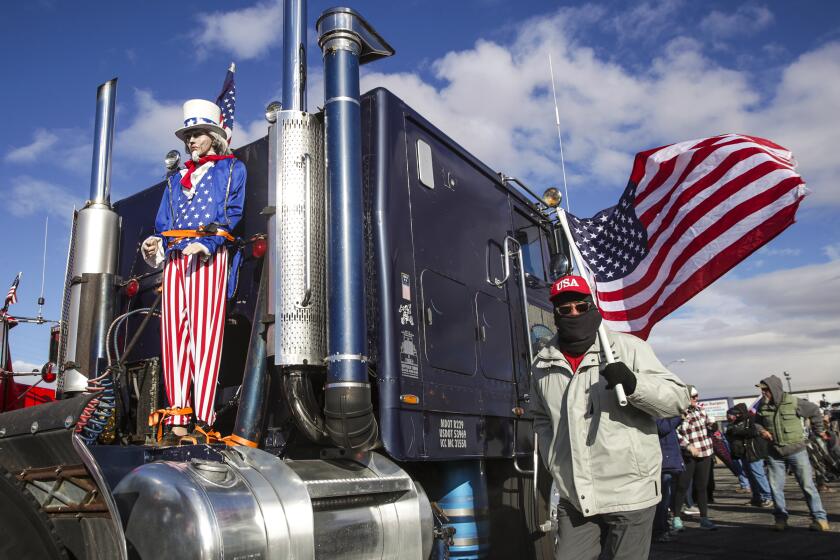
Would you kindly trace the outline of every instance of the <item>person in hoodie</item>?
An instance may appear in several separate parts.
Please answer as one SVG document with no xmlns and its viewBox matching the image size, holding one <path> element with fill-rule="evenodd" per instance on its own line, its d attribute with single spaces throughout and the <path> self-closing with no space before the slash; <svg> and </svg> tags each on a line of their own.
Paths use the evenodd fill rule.
<svg viewBox="0 0 840 560">
<path fill-rule="evenodd" d="M 758 429 L 745 404 L 740 403 L 727 411 L 728 425 L 726 429 L 726 437 L 730 445 L 732 456 L 741 460 L 749 480 L 752 491 L 752 499 L 750 504 L 760 507 L 771 507 L 773 503 L 769 484 L 765 472 L 764 460 L 768 454 L 769 442 L 758 435 Z"/>
<path fill-rule="evenodd" d="M 540 453 L 553 478 L 559 495 L 556 558 L 648 559 L 655 508 L 662 498 L 660 487 L 661 455 L 655 419 L 679 416 L 689 403 L 687 386 L 664 367 L 646 342 L 630 334 L 608 333 L 607 351 L 612 352 L 616 362 L 607 365 L 597 333 L 602 318 L 585 280 L 579 276 L 567 275 L 553 282 L 550 293 L 557 333 L 537 355 L 532 368 L 534 387 L 530 405 Z M 627 395 L 628 406 L 619 406 L 614 389 L 620 382 Z"/>
<path fill-rule="evenodd" d="M 662 457 L 661 479 L 662 499 L 657 506 L 654 520 L 653 537 L 653 542 L 669 542 L 673 539 L 667 513 L 673 504 L 673 493 L 676 480 L 685 467 L 676 431 L 683 419 L 679 416 L 669 418 L 656 420 L 657 429 Z"/>
<path fill-rule="evenodd" d="M 771 443 L 767 463 L 771 491 L 775 505 L 774 510 L 775 523 L 772 529 L 783 532 L 787 526 L 788 512 L 786 508 L 784 490 L 786 467 L 792 470 L 803 492 L 813 520 L 810 529 L 817 531 L 829 531 L 829 526 L 826 513 L 822 505 L 820 496 L 814 482 L 812 470 L 807 451 L 802 419 L 809 419 L 815 432 L 825 437 L 822 414 L 816 405 L 805 400 L 799 399 L 784 391 L 781 379 L 774 374 L 764 379 L 756 386 L 761 389 L 762 399 L 757 409 L 756 422 L 759 436 Z"/>
</svg>

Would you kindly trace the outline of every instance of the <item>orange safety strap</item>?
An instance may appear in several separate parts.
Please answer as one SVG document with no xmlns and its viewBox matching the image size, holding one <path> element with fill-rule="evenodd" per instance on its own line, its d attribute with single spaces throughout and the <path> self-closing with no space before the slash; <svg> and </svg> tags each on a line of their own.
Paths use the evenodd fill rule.
<svg viewBox="0 0 840 560">
<path fill-rule="evenodd" d="M 207 444 L 220 442 L 222 439 L 221 434 L 211 428 L 206 431 L 199 426 L 195 426 L 195 431 L 203 435 Z M 194 445 L 199 444 L 195 435 L 185 435 L 180 440 L 180 444 L 184 446 L 184 442 L 192 443 Z"/>
<path fill-rule="evenodd" d="M 231 242 L 235 241 L 235 237 L 227 231 L 218 228 L 215 232 L 208 232 L 201 229 L 192 230 L 182 229 L 176 229 L 174 230 L 168 230 L 160 233 L 163 236 L 169 238 L 168 245 L 171 246 L 189 238 L 212 236 L 220 236 Z"/>
<path fill-rule="evenodd" d="M 254 448 L 258 447 L 258 443 L 241 437 L 234 434 L 232 434 L 220 439 L 228 446 L 233 446 L 240 445 Z"/>
<path fill-rule="evenodd" d="M 163 423 L 166 418 L 172 416 L 191 415 L 194 410 L 190 407 L 184 407 L 180 408 L 174 407 L 169 407 L 154 411 L 149 415 L 148 422 L 148 426 L 156 426 L 156 440 L 161 441 L 163 437 Z"/>
</svg>

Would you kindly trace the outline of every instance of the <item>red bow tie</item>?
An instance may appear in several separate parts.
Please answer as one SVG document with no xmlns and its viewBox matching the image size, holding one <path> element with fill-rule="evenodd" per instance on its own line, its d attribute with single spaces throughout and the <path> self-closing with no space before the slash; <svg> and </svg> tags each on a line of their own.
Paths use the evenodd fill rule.
<svg viewBox="0 0 840 560">
<path fill-rule="evenodd" d="M 190 190 L 193 186 L 191 179 L 192 173 L 200 166 L 209 161 L 216 161 L 233 158 L 233 155 L 209 155 L 207 156 L 201 157 L 197 163 L 191 159 L 186 161 L 185 165 L 187 170 L 187 172 L 181 179 L 182 186 Z"/>
</svg>

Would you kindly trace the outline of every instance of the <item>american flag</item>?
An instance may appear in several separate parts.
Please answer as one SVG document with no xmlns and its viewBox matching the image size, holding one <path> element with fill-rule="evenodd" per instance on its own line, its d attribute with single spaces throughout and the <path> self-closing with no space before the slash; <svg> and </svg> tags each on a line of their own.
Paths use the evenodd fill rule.
<svg viewBox="0 0 840 560">
<path fill-rule="evenodd" d="M 632 333 L 646 339 L 653 325 L 687 301 L 794 222 L 796 211 L 805 194 L 804 180 L 795 172 L 796 163 L 790 151 L 765 139 L 735 134 L 726 134 L 715 137 L 689 141 L 649 150 L 636 155 L 630 180 L 618 204 L 584 220 L 568 214 L 570 230 L 587 268 L 596 281 L 599 304 L 606 323 L 613 330 Z"/>
<path fill-rule="evenodd" d="M 17 289 L 21 278 L 22 272 L 19 272 L 16 276 L 9 289 L 6 296 L 4 305 L 3 310 L 4 312 L 8 309 L 9 305 L 17 303 Z"/>
<path fill-rule="evenodd" d="M 234 124 L 235 102 L 235 84 L 234 80 L 235 64 L 231 63 L 226 75 L 221 92 L 216 100 L 216 104 L 220 107 L 222 122 L 220 123 L 226 132 L 228 143 L 230 143 Z"/>
</svg>

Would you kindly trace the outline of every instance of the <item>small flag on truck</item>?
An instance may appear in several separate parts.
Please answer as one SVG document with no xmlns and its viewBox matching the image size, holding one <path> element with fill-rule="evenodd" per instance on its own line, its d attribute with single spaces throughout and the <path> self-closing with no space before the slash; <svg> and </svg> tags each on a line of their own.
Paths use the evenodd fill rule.
<svg viewBox="0 0 840 560">
<path fill-rule="evenodd" d="M 11 304 L 15 304 L 17 301 L 17 291 L 22 273 L 23 272 L 19 272 L 16 276 L 9 289 L 6 296 L 4 304 L 3 311 L 6 311 Z"/>
<path fill-rule="evenodd" d="M 226 132 L 228 144 L 231 142 L 234 123 L 235 103 L 235 94 L 236 94 L 234 77 L 235 69 L 235 64 L 231 63 L 226 75 L 221 92 L 216 100 L 216 104 L 220 107 L 222 120 L 220 123 Z"/>
</svg>

